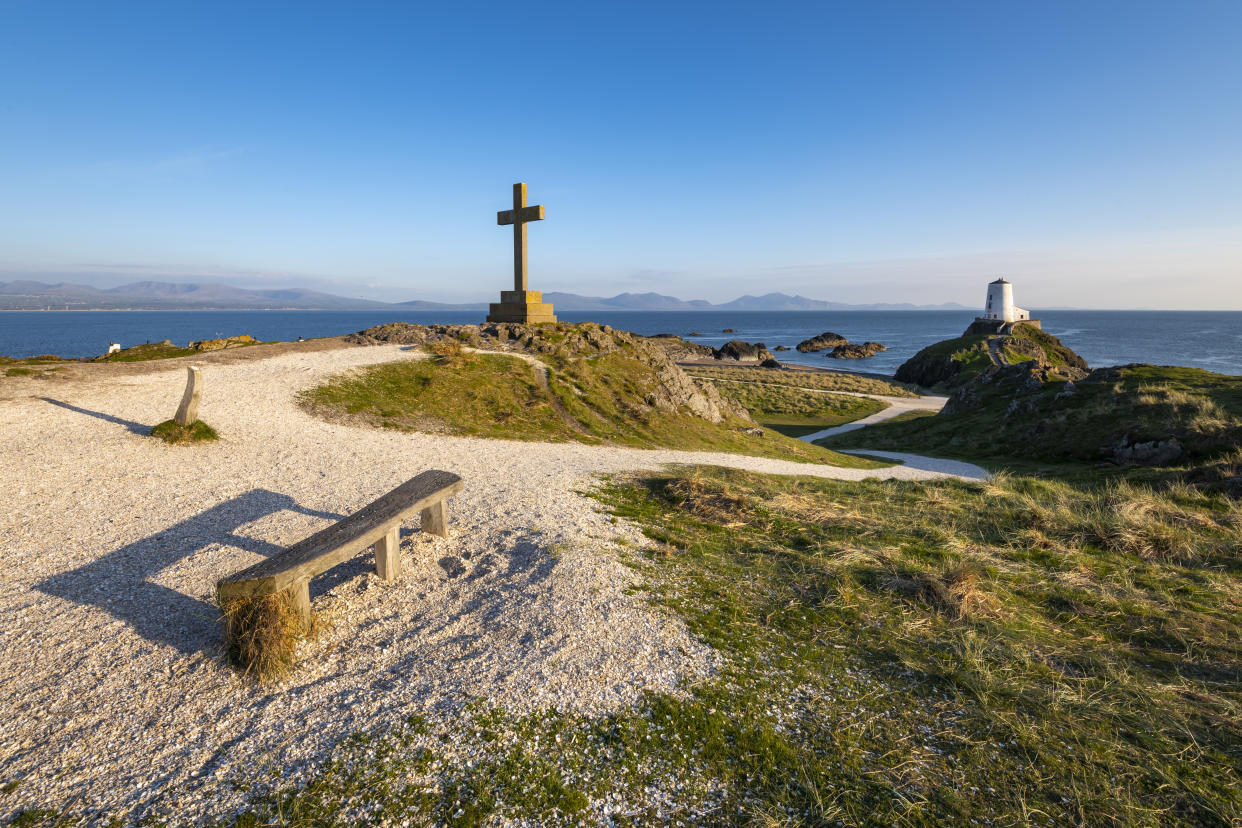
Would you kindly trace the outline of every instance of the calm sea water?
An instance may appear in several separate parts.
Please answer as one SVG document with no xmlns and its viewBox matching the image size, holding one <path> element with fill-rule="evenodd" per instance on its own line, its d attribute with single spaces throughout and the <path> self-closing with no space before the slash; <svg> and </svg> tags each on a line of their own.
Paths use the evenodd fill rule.
<svg viewBox="0 0 1242 828">
<path fill-rule="evenodd" d="M 167 339 L 177 343 L 246 333 L 266 341 L 341 335 L 393 320 L 420 323 L 472 323 L 481 321 L 482 311 L 411 312 L 383 311 L 198 311 L 0 312 L 0 355 L 23 357 L 49 353 L 67 357 L 94 356 L 105 351 L 110 340 L 125 346 Z M 777 354 L 784 361 L 888 374 L 922 347 L 961 334 L 975 314 L 970 311 L 644 312 L 562 312 L 558 316 L 565 321 L 594 321 L 646 335 L 703 333 L 692 340 L 717 346 L 733 338 L 788 346 L 825 331 L 834 331 L 856 342 L 871 340 L 887 345 L 889 350 L 867 360 L 835 360 L 819 354 L 801 354 L 793 350 Z M 1080 311 L 1036 311 L 1046 329 L 1084 357 L 1092 367 L 1140 362 L 1196 367 L 1230 375 L 1242 375 L 1242 312 Z"/>
</svg>

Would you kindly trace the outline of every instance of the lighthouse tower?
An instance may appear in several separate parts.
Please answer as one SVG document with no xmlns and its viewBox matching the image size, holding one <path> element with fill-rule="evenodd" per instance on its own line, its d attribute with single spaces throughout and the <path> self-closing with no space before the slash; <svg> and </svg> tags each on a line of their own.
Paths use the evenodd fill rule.
<svg viewBox="0 0 1242 828">
<path fill-rule="evenodd" d="M 1000 278 L 988 284 L 987 294 L 984 311 L 967 329 L 964 335 L 985 334 L 1010 334 L 1015 326 L 1020 324 L 1042 329 L 1041 321 L 1031 318 L 1029 311 L 1018 307 L 1013 304 L 1012 286 L 1006 279 Z"/>
<path fill-rule="evenodd" d="M 1030 320 L 1030 313 L 1024 309 L 1016 307 L 1013 303 L 1012 286 L 1006 279 L 999 278 L 988 285 L 987 295 L 983 319 L 1005 322 L 1025 321 Z"/>
</svg>

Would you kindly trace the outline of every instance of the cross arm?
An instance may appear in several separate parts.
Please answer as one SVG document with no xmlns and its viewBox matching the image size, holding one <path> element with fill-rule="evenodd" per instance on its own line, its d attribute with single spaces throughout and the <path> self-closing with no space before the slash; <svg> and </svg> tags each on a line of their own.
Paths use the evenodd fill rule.
<svg viewBox="0 0 1242 828">
<path fill-rule="evenodd" d="M 524 207 L 520 209 L 518 218 L 521 223 L 542 220 L 546 217 L 543 204 Z M 515 224 L 514 218 L 515 211 L 511 209 L 497 212 L 497 224 L 501 226 Z"/>
</svg>

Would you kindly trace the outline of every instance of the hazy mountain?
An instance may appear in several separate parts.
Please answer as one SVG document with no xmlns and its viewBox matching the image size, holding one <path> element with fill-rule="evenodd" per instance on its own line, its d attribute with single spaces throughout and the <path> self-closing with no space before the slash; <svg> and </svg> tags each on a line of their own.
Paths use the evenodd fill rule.
<svg viewBox="0 0 1242 828">
<path fill-rule="evenodd" d="M 761 296 L 747 295 L 723 304 L 713 304 L 704 300 L 686 300 L 654 293 L 635 294 L 625 293 L 609 298 L 583 296 L 569 293 L 549 292 L 544 294 L 545 301 L 552 302 L 557 309 L 568 311 L 619 310 L 645 310 L 649 311 L 670 310 L 682 311 L 705 310 L 770 311 L 833 310 L 864 310 L 969 309 L 955 302 L 932 306 L 918 306 L 907 303 L 851 304 L 810 299 L 802 296 L 771 293 Z"/>
<path fill-rule="evenodd" d="M 254 290 L 219 284 L 175 283 L 144 281 L 101 290 L 88 286 L 63 283 L 51 284 L 24 280 L 0 284 L 0 309 L 203 309 L 368 309 L 388 307 L 387 303 L 336 296 L 302 288 Z"/>
<path fill-rule="evenodd" d="M 652 292 L 639 294 L 635 293 L 624 293 L 609 298 L 585 296 L 570 293 L 556 292 L 549 292 L 544 294 L 545 301 L 553 303 L 555 307 L 575 311 L 604 310 L 705 310 L 713 307 L 710 303 L 703 300 L 685 300 Z"/>
<path fill-rule="evenodd" d="M 488 310 L 488 303 L 484 302 L 458 304 L 444 303 L 422 300 L 413 300 L 393 304 L 393 307 L 410 310 L 429 311 L 445 310 L 460 311 Z"/>
<path fill-rule="evenodd" d="M 177 283 L 144 281 L 103 289 L 68 283 L 50 284 L 27 280 L 0 282 L 0 309 L 265 309 L 395 309 L 425 311 L 487 311 L 488 302 L 454 304 L 414 300 L 394 304 L 339 296 L 301 288 L 253 290 L 222 284 Z M 757 296 L 747 295 L 718 305 L 700 299 L 686 300 L 656 293 L 624 293 L 611 297 L 584 296 L 565 292 L 547 292 L 542 295 L 560 311 L 685 311 L 706 310 L 741 311 L 969 309 L 955 302 L 926 307 L 907 303 L 849 304 L 774 293 Z"/>
<path fill-rule="evenodd" d="M 721 310 L 762 310 L 766 311 L 785 310 L 828 310 L 845 308 L 849 306 L 838 303 L 810 299 L 797 295 L 791 296 L 776 292 L 758 296 L 745 295 L 729 302 L 714 306 Z"/>
</svg>

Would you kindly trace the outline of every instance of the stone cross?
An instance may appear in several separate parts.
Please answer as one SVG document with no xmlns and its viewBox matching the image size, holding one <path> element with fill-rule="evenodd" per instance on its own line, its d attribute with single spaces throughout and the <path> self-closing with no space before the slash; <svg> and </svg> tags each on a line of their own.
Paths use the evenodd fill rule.
<svg viewBox="0 0 1242 828">
<path fill-rule="evenodd" d="M 544 220 L 544 207 L 540 205 L 526 206 L 526 183 L 513 184 L 513 209 L 497 212 L 497 224 L 501 226 L 514 225 L 514 291 L 528 291 L 528 281 L 526 241 L 527 235 L 526 222 Z"/>
</svg>

